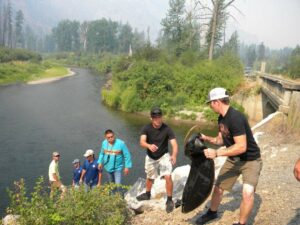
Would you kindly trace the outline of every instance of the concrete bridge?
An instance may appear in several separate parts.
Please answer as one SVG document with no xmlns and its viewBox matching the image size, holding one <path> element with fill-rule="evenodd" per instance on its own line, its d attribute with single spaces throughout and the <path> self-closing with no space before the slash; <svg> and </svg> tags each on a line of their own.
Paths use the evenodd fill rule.
<svg viewBox="0 0 300 225">
<path fill-rule="evenodd" d="M 291 107 L 292 101 L 292 100 L 295 96 L 300 94 L 300 83 L 295 82 L 274 76 L 266 74 L 260 74 L 259 76 L 259 80 L 261 87 L 262 92 L 265 96 L 264 100 L 265 104 L 269 104 L 275 111 L 279 111 L 284 113 L 288 115 Z M 300 99 L 296 99 L 298 100 L 298 104 L 300 104 Z"/>
</svg>

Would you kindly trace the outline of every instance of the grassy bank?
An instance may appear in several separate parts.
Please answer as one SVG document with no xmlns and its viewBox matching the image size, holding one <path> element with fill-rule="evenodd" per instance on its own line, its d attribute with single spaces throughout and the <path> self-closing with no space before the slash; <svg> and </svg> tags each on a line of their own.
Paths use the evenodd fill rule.
<svg viewBox="0 0 300 225">
<path fill-rule="evenodd" d="M 68 72 L 67 68 L 62 66 L 45 62 L 38 63 L 34 62 L 26 61 L 13 61 L 9 62 L 0 64 L 0 85 L 3 84 L 24 83 L 30 81 L 51 77 L 60 77 L 66 75 Z"/>
</svg>

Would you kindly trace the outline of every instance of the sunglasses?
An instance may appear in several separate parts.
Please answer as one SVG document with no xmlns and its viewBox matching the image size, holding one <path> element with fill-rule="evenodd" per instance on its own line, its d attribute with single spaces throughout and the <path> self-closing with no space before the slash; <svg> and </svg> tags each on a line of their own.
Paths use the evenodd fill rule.
<svg viewBox="0 0 300 225">
<path fill-rule="evenodd" d="M 60 157 L 60 155 L 56 155 L 53 157 Z"/>
</svg>

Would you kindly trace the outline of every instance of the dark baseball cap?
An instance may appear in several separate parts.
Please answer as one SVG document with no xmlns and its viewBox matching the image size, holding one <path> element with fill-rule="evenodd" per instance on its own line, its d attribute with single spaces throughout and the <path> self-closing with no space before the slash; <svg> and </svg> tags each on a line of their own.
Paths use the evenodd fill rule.
<svg viewBox="0 0 300 225">
<path fill-rule="evenodd" d="M 162 115 L 162 110 L 158 107 L 153 107 L 151 110 L 150 114 L 152 118 L 155 117 L 161 117 Z"/>
</svg>

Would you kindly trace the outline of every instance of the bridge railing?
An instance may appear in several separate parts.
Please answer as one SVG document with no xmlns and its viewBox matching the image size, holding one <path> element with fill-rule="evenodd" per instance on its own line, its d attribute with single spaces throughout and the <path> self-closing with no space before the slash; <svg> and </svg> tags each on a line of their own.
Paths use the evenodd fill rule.
<svg viewBox="0 0 300 225">
<path fill-rule="evenodd" d="M 264 93 L 269 99 L 271 104 L 280 111 L 285 113 L 288 114 L 291 99 L 293 92 L 300 92 L 300 83 L 282 78 L 277 76 L 261 73 L 260 75 L 259 73 L 260 83 L 262 87 L 262 90 Z"/>
</svg>

